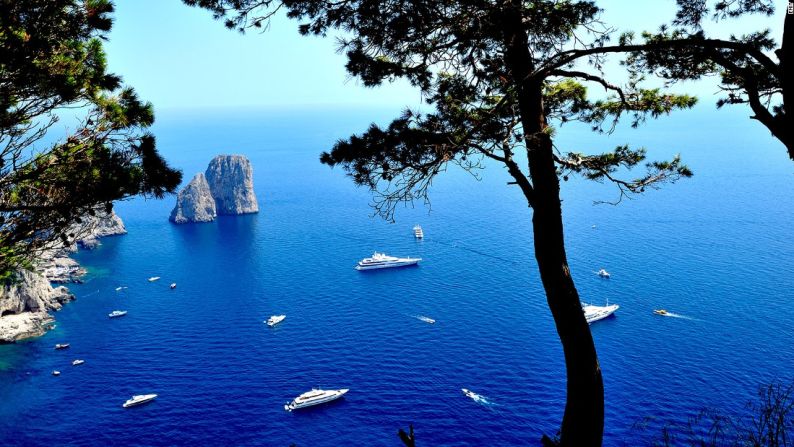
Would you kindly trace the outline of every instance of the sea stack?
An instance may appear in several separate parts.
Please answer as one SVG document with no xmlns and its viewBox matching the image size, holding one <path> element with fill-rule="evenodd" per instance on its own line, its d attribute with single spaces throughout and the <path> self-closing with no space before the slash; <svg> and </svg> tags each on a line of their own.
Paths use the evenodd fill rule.
<svg viewBox="0 0 794 447">
<path fill-rule="evenodd" d="M 256 197 L 253 188 L 253 172 L 250 161 L 243 155 L 219 155 L 212 159 L 206 171 L 206 178 L 211 192 L 216 204 L 217 214 L 222 215 L 233 215 L 255 213 L 259 211 Z"/>
<path fill-rule="evenodd" d="M 204 174 L 198 173 L 194 177 L 178 194 L 176 205 L 172 211 L 169 220 L 175 223 L 202 222 L 210 222 L 214 220 L 217 214 L 216 209 L 216 203 L 213 197 L 208 183 Z"/>
</svg>

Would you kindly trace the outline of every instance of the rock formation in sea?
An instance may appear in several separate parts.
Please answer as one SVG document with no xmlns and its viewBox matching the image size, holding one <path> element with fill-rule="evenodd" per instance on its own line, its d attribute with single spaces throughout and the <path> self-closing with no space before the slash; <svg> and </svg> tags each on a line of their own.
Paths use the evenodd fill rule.
<svg viewBox="0 0 794 447">
<path fill-rule="evenodd" d="M 258 204 L 253 188 L 253 172 L 250 161 L 243 155 L 219 155 L 212 159 L 206 171 L 206 176 L 212 195 L 215 200 L 218 214 L 223 215 L 232 215 L 252 213 L 258 213 Z"/>
<path fill-rule="evenodd" d="M 169 220 L 175 223 L 200 222 L 210 222 L 214 220 L 216 216 L 216 203 L 211 193 L 210 188 L 203 173 L 199 173 L 178 193 L 176 205 L 172 211 Z"/>
<path fill-rule="evenodd" d="M 250 161 L 243 155 L 219 155 L 211 160 L 205 174 L 197 174 L 185 188 L 178 195 L 176 205 L 168 219 L 175 223 L 200 222 L 210 222 L 218 215 L 234 215 L 258 212 L 258 205 L 253 186 L 253 172 Z"/>
<path fill-rule="evenodd" d="M 75 298 L 65 286 L 52 287 L 51 283 L 80 282 L 80 277 L 86 273 L 69 255 L 79 248 L 92 249 L 100 245 L 99 238 L 114 235 L 123 234 L 127 232 L 122 221 L 114 212 L 106 213 L 101 209 L 95 216 L 86 216 L 80 224 L 76 224 L 69 232 L 76 235 L 77 241 L 73 244 L 68 246 L 60 244 L 45 252 L 36 264 L 36 270 L 21 270 L 17 272 L 14 279 L 7 284 L 0 284 L 0 343 L 9 343 L 26 338 L 42 335 L 52 326 L 54 321 L 49 311 L 59 310 L 63 304 Z"/>
</svg>

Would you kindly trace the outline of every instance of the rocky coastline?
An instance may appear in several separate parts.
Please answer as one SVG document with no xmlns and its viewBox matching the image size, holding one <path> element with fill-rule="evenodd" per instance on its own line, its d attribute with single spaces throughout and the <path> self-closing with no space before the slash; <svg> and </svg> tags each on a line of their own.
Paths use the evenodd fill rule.
<svg viewBox="0 0 794 447">
<path fill-rule="evenodd" d="M 126 229 L 120 218 L 112 210 L 110 213 L 98 212 L 96 216 L 88 216 L 71 230 L 79 238 L 69 246 L 60 245 L 43 254 L 34 271 L 21 270 L 17 273 L 15 282 L 0 286 L 0 343 L 10 343 L 27 338 L 43 335 L 54 325 L 54 319 L 49 312 L 60 310 L 64 304 L 75 299 L 74 295 L 64 286 L 53 287 L 52 283 L 79 283 L 86 272 L 70 255 L 79 249 L 93 249 L 100 245 L 100 238 L 115 235 L 126 234 Z"/>
</svg>

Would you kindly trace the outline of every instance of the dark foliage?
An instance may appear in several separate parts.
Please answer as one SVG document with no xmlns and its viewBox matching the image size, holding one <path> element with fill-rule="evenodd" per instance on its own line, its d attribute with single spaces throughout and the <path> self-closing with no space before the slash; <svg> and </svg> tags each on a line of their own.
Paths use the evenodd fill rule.
<svg viewBox="0 0 794 447">
<path fill-rule="evenodd" d="M 111 209 L 113 201 L 140 194 L 160 197 L 175 190 L 181 180 L 181 173 L 170 168 L 156 150 L 154 137 L 144 130 L 154 122 L 152 104 L 141 102 L 132 88 L 122 87 L 120 77 L 106 71 L 106 62 L 101 40 L 111 26 L 112 2 L 105 0 L 0 0 L 0 277 L 8 279 L 16 268 L 30 266 L 40 252 L 55 244 L 68 243 L 75 237 L 69 230 L 82 216 L 93 213 L 99 204 Z M 60 141 L 49 145 L 43 140 L 57 120 L 57 111 L 67 108 L 84 111 L 84 116 L 76 130 Z"/>
</svg>

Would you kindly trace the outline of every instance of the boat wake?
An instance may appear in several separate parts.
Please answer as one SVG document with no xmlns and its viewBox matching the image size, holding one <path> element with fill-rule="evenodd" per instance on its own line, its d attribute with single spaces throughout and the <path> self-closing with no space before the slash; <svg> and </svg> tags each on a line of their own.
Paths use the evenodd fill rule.
<svg viewBox="0 0 794 447">
<path fill-rule="evenodd" d="M 691 317 L 675 313 L 669 312 L 665 314 L 660 316 L 675 318 L 684 319 L 694 321 L 701 321 L 701 320 Z"/>
<path fill-rule="evenodd" d="M 482 405 L 490 407 L 497 405 L 487 397 L 469 390 L 464 388 L 460 390 L 468 397 L 472 400 Z"/>
</svg>

